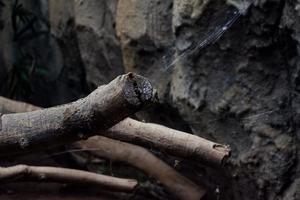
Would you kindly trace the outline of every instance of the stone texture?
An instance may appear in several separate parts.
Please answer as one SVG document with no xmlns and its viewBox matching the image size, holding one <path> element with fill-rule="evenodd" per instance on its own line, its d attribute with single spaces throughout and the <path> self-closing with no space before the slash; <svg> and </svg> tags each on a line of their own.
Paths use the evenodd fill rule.
<svg viewBox="0 0 300 200">
<path fill-rule="evenodd" d="M 173 42 L 173 38 L 171 22 L 172 18 L 172 0 L 119 0 L 118 6 L 118 10 L 116 18 L 116 28 L 117 34 L 120 39 L 122 46 L 123 60 L 125 71 L 132 71 L 146 75 L 154 83 L 156 88 L 158 88 L 160 96 L 165 93 L 166 87 L 161 84 L 156 84 L 162 81 L 166 81 L 165 77 L 161 77 L 162 69 L 163 64 L 159 58 L 163 57 L 170 50 L 169 48 Z M 162 88 L 158 87 L 162 85 Z"/>
<path fill-rule="evenodd" d="M 159 54 L 160 49 L 156 46 L 142 54 L 140 52 L 147 43 L 155 41 L 147 31 L 152 28 L 147 18 L 153 11 L 149 7 L 150 1 L 121 1 L 117 15 L 117 30 L 121 39 L 125 68 L 144 74 L 152 76 L 157 85 L 168 85 L 161 102 L 165 105 L 170 105 L 173 109 L 178 110 L 182 123 L 186 123 L 195 134 L 224 143 L 229 144 L 233 150 L 232 158 L 228 164 L 228 177 L 219 178 L 218 173 L 206 169 L 205 177 L 211 181 L 206 183 L 213 193 L 218 185 L 217 193 L 210 195 L 209 199 L 284 199 L 283 193 L 287 197 L 297 196 L 296 179 L 299 175 L 297 163 L 299 157 L 296 150 L 299 145 L 298 113 L 299 101 L 297 87 L 299 49 L 298 44 L 298 3 L 293 1 L 258 1 L 218 42 L 203 49 L 184 56 L 180 56 L 185 50 L 193 47 L 207 32 L 216 27 L 220 21 L 225 20 L 228 9 L 234 11 L 234 6 L 243 11 L 246 5 L 241 1 L 228 1 L 233 7 L 221 1 L 181 1 L 173 0 L 172 19 L 166 18 L 164 22 L 172 26 L 174 45 L 176 50 L 173 56 L 178 59 L 173 70 L 163 74 L 157 68 L 151 67 L 153 56 Z M 163 76 L 164 82 L 157 78 Z"/>
<path fill-rule="evenodd" d="M 104 0 L 92 0 L 88 1 L 82 0 L 75 0 L 76 24 L 76 31 L 82 60 L 85 67 L 86 79 L 90 88 L 94 88 L 100 85 L 108 82 L 118 75 L 122 74 L 124 70 L 123 69 L 122 56 L 120 44 L 115 33 L 115 17 L 117 2 L 117 0 L 106 1 Z"/>
</svg>

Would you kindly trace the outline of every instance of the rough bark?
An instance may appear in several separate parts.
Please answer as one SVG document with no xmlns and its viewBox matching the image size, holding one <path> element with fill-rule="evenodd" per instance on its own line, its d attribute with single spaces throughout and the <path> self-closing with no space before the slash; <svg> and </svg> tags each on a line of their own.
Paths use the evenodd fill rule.
<svg viewBox="0 0 300 200">
<path fill-rule="evenodd" d="M 169 166 L 164 162 L 155 156 L 147 150 L 141 147 L 134 145 L 122 142 L 99 136 L 94 136 L 85 141 L 80 141 L 73 144 L 76 147 L 82 149 L 93 149 L 92 154 L 102 158 L 110 159 L 112 161 L 123 162 L 128 164 L 144 172 L 149 176 L 154 178 L 159 182 L 165 186 L 171 194 L 178 198 L 182 200 L 198 200 L 202 198 L 205 193 L 205 189 L 198 186 L 180 174 L 175 170 Z"/>
<path fill-rule="evenodd" d="M 113 161 L 122 162 L 126 163 L 144 172 L 149 176 L 154 178 L 165 186 L 170 192 L 172 194 L 182 199 L 200 199 L 205 193 L 205 189 L 198 186 L 177 172 L 147 150 L 138 146 L 99 136 L 94 136 L 85 141 L 74 142 L 72 146 L 85 150 L 90 150 L 93 155 Z M 176 151 L 177 146 L 182 147 L 179 139 L 174 141 L 172 139 L 173 135 L 167 134 L 170 132 L 181 135 L 181 132 L 173 130 L 171 131 L 165 127 L 154 124 L 151 130 L 145 123 L 146 128 L 140 125 L 138 121 L 128 118 L 125 121 L 120 123 L 112 128 L 101 132 L 117 139 L 117 138 L 127 140 L 132 142 L 143 141 L 143 145 L 154 145 L 164 149 L 171 145 L 170 153 L 179 156 L 186 156 L 187 152 L 185 154 L 172 151 L 173 147 Z M 40 109 L 42 108 L 21 102 L 10 100 L 0 96 L 0 112 L 6 113 L 21 112 L 27 112 Z M 195 136 L 195 141 L 201 141 L 200 145 L 196 145 L 194 149 L 204 146 L 211 144 L 210 141 L 204 140 Z M 217 162 L 218 164 L 224 157 L 212 156 L 210 158 L 213 163 Z M 153 136 L 153 130 L 159 129 L 166 134 L 162 134 L 166 139 L 160 142 L 159 137 L 162 133 L 158 130 Z M 182 134 L 191 137 L 186 132 Z M 200 148 L 203 152 L 205 149 Z M 126 129 L 125 133 L 122 129 Z M 145 134 L 148 130 L 149 134 Z M 152 167 L 155 163 L 155 168 Z M 141 134 L 137 132 L 142 131 Z M 151 144 L 147 144 L 150 142 L 151 140 Z"/>
<path fill-rule="evenodd" d="M 129 73 L 129 74 L 118 77 L 109 84 L 100 87 L 88 96 L 75 102 L 61 106 L 45 109 L 27 113 L 10 114 L 6 114 L 1 117 L 0 148 L 0 156 L 5 156 L 39 148 L 47 148 L 72 142 L 97 133 L 94 131 L 105 130 L 142 108 L 152 103 L 155 97 L 151 84 L 143 77 Z"/>
<path fill-rule="evenodd" d="M 78 170 L 62 168 L 54 167 L 26 166 L 28 165 L 15 165 L 17 166 L 8 167 L 4 168 L 0 166 L 0 181 L 5 183 L 19 181 L 28 181 L 51 182 L 73 183 L 86 184 L 92 184 L 111 189 L 119 191 L 131 192 L 137 187 L 138 183 L 136 180 L 130 179 L 124 179 L 112 177 L 94 173 Z"/>
<path fill-rule="evenodd" d="M 149 123 L 145 123 L 129 118 L 127 118 L 109 129 L 99 132 L 98 135 L 102 135 L 111 138 L 148 147 L 155 147 L 172 155 L 192 160 L 196 160 L 208 165 L 215 167 L 222 166 L 230 154 L 230 149 L 228 146 L 216 143 L 194 135 L 166 127 L 161 125 Z M 0 112 L 6 113 L 23 112 L 40 109 L 42 108 L 33 105 L 17 101 L 10 100 L 0 96 Z"/>
</svg>

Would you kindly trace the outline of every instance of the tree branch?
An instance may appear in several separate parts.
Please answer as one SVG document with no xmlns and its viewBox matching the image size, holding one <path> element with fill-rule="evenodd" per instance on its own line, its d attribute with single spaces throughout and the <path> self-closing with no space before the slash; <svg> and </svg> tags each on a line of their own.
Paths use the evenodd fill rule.
<svg viewBox="0 0 300 200">
<path fill-rule="evenodd" d="M 194 135 L 180 131 L 169 128 L 164 126 L 151 123 L 144 123 L 130 118 L 126 118 L 126 119 L 117 124 L 101 135 L 107 137 L 112 138 L 131 143 L 139 144 L 139 145 L 155 147 L 168 153 L 172 155 L 188 159 L 201 161 L 203 163 L 207 165 L 215 166 L 219 166 L 223 164 L 225 159 L 230 155 L 230 149 L 228 146 L 216 143 Z"/>
<path fill-rule="evenodd" d="M 88 96 L 75 102 L 60 106 L 26 113 L 10 114 L 3 115 L 0 119 L 0 156 L 5 156 L 30 150 L 43 149 L 76 141 L 96 134 L 96 131 L 103 131 L 111 127 L 115 124 L 147 105 L 153 103 L 154 99 L 153 89 L 148 80 L 140 76 L 129 73 L 118 77 L 107 85 L 101 86 Z"/>
<path fill-rule="evenodd" d="M 40 110 L 41 108 L 27 103 L 16 101 L 11 100 L 0 96 L 0 113 L 4 114 L 11 113 L 16 113 L 29 112 L 37 110 Z"/>
<path fill-rule="evenodd" d="M 18 180 L 19 181 L 29 181 L 52 182 L 72 183 L 89 184 L 94 184 L 103 187 L 115 190 L 127 192 L 133 191 L 138 185 L 137 181 L 132 179 L 125 179 L 112 177 L 95 173 L 87 172 L 86 171 L 54 167 L 42 167 L 22 165 L 18 165 L 6 168 L 0 167 L 0 182 L 14 181 Z"/>
<path fill-rule="evenodd" d="M 139 145 L 155 147 L 168 153 L 176 156 L 199 161 L 212 166 L 219 166 L 223 164 L 225 159 L 230 156 L 230 147 L 216 143 L 194 135 L 155 124 L 140 122 L 127 117 L 126 119 L 107 130 L 98 132 L 98 135 L 102 135 L 108 137 L 131 143 L 134 143 Z M 12 112 L 17 109 L 19 113 L 26 111 L 26 108 L 31 107 L 35 110 L 39 108 L 28 104 L 11 100 L 4 98 L 0 98 L 0 111 Z"/>
<path fill-rule="evenodd" d="M 141 147 L 107 138 L 99 136 L 94 136 L 85 141 L 80 141 L 73 144 L 76 147 L 82 149 L 97 149 L 97 151 L 90 151 L 93 155 L 115 161 L 123 162 L 135 167 L 140 170 L 146 173 L 160 182 L 174 195 L 181 199 L 193 200 L 200 199 L 205 193 L 205 189 L 198 186 L 180 174 L 175 170 L 171 167 L 155 156 L 147 150 Z M 30 109 L 37 110 L 42 108 L 24 103 L 15 101 L 0 97 L 0 111 L 11 112 L 19 112 L 30 111 Z M 119 127 L 123 127 L 124 123 Z M 135 122 L 135 120 L 130 119 L 130 120 Z M 116 132 L 115 128 L 113 131 Z"/>
<path fill-rule="evenodd" d="M 99 136 L 94 136 L 85 141 L 80 141 L 73 144 L 76 147 L 82 149 L 98 149 L 95 151 L 91 151 L 92 154 L 100 157 L 109 159 L 115 161 L 123 162 L 135 167 L 140 170 L 146 173 L 151 177 L 162 183 L 170 192 L 172 194 L 182 200 L 198 200 L 202 198 L 205 193 L 205 189 L 198 186 L 183 176 L 178 173 L 178 172 L 144 148 L 134 145 Z"/>
</svg>

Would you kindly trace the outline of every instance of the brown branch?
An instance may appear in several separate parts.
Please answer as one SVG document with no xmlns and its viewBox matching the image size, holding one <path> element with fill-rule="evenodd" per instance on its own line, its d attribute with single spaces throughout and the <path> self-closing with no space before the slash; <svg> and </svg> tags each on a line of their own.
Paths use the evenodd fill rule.
<svg viewBox="0 0 300 200">
<path fill-rule="evenodd" d="M 86 141 L 81 141 L 74 144 L 74 146 L 83 149 L 97 149 L 97 151 L 92 151 L 91 153 L 99 157 L 106 158 L 115 161 L 123 162 L 135 167 L 140 170 L 146 173 L 160 182 L 170 191 L 170 193 L 182 199 L 192 200 L 200 199 L 205 193 L 205 189 L 198 186 L 177 172 L 172 168 L 155 156 L 145 149 L 141 147 L 107 138 L 99 136 L 95 136 L 90 138 Z M 30 107 L 36 110 L 41 108 L 32 105 L 15 101 L 10 100 L 5 98 L 0 98 L 0 103 L 6 112 L 10 112 L 17 109 L 12 109 L 17 107 L 19 112 L 23 112 L 22 106 L 26 107 Z"/>
<path fill-rule="evenodd" d="M 108 84 L 100 87 L 88 96 L 75 102 L 60 106 L 26 113 L 10 114 L 3 115 L 0 119 L 0 156 L 5 156 L 19 152 L 23 152 L 28 150 L 43 149 L 76 141 L 96 134 L 95 131 L 103 131 L 111 127 L 115 124 L 147 105 L 153 102 L 154 98 L 153 89 L 148 80 L 140 76 L 131 73 L 118 77 Z"/>
<path fill-rule="evenodd" d="M 131 179 L 127 179 L 117 178 L 99 174 L 78 170 L 64 168 L 52 167 L 41 167 L 22 165 L 18 165 L 10 167 L 5 168 L 0 166 L 0 182 L 14 181 L 18 180 L 19 181 L 29 181 L 52 182 L 72 183 L 89 184 L 94 184 L 102 187 L 120 191 L 128 192 L 132 191 L 136 188 L 138 184 L 136 180 Z"/>
<path fill-rule="evenodd" d="M 109 159 L 115 161 L 123 162 L 135 167 L 140 170 L 146 173 L 151 177 L 162 183 L 170 192 L 172 194 L 182 200 L 198 200 L 202 198 L 205 193 L 205 189 L 198 186 L 180 174 L 175 170 L 169 166 L 164 162 L 155 156 L 147 150 L 141 147 L 134 145 L 99 136 L 94 136 L 85 141 L 80 141 L 75 143 L 74 146 L 81 149 L 98 149 L 95 151 L 90 152 L 96 156 Z"/>
<path fill-rule="evenodd" d="M 139 122 L 130 118 L 126 118 L 126 119 L 109 129 L 105 131 L 98 132 L 98 134 L 108 137 L 144 146 L 150 146 L 155 147 L 173 155 L 189 159 L 196 160 L 200 161 L 206 164 L 209 164 L 213 166 L 218 166 L 222 165 L 224 160 L 230 155 L 230 150 L 227 146 L 219 144 L 191 134 L 179 131 L 155 124 Z M 19 105 L 21 102 L 14 101 L 6 99 L 3 102 L 1 97 L 0 102 L 2 110 L 11 112 L 16 109 L 13 108 L 18 106 L 20 112 L 25 111 L 27 106 L 23 102 L 24 109 Z M 38 108 L 33 106 L 34 109 Z M 6 103 L 8 100 L 10 103 Z"/>
<path fill-rule="evenodd" d="M 130 118 L 126 118 L 126 119 L 117 124 L 104 133 L 100 134 L 106 137 L 112 138 L 131 143 L 139 144 L 139 145 L 155 147 L 166 152 L 175 156 L 193 160 L 197 160 L 207 165 L 215 166 L 219 166 L 223 164 L 225 159 L 230 155 L 230 147 L 210 141 L 192 134 L 187 133 L 169 128 L 161 125 L 150 123 L 144 123 Z"/>
</svg>

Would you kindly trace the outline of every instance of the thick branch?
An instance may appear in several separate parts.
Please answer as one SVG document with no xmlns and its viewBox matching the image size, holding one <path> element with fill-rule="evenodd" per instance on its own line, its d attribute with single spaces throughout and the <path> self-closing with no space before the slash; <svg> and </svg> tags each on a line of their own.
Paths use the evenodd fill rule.
<svg viewBox="0 0 300 200">
<path fill-rule="evenodd" d="M 26 181 L 56 182 L 69 183 L 92 184 L 98 185 L 102 187 L 120 191 L 125 191 L 129 192 L 134 190 L 138 184 L 136 180 L 130 179 L 122 179 L 94 173 L 78 170 L 62 168 L 54 167 L 41 167 L 22 165 L 18 165 L 16 166 L 8 167 L 6 168 L 0 167 L 0 182 L 15 181 L 15 180 Z"/>
<path fill-rule="evenodd" d="M 103 158 L 107 158 L 113 161 L 123 162 L 135 167 L 140 170 L 146 173 L 160 182 L 170 191 L 170 193 L 182 200 L 199 200 L 205 193 L 205 189 L 201 188 L 180 174 L 175 170 L 169 166 L 164 162 L 155 156 L 147 150 L 141 147 L 107 138 L 99 136 L 94 136 L 85 141 L 80 141 L 73 144 L 77 147 L 81 149 L 98 149 L 95 151 L 90 152 L 95 155 Z"/>
<path fill-rule="evenodd" d="M 140 76 L 130 73 L 126 75 L 120 76 L 107 85 L 101 86 L 88 96 L 75 102 L 61 106 L 25 113 L 12 114 L 2 115 L 0 123 L 0 156 L 12 154 L 29 150 L 47 148 L 72 142 L 96 134 L 95 131 L 104 131 L 112 126 L 150 103 L 154 101 L 153 89 L 148 80 Z"/>
<path fill-rule="evenodd" d="M 145 146 L 151 146 L 165 151 L 173 155 L 189 159 L 198 160 L 206 164 L 210 164 L 213 166 L 218 166 L 223 164 L 224 159 L 228 157 L 230 153 L 230 149 L 226 146 L 210 141 L 194 135 L 168 128 L 164 126 L 148 123 L 139 122 L 130 118 L 128 118 L 105 131 L 98 132 L 98 135 L 102 135 L 107 137 L 116 139 Z M 24 103 L 11 100 L 5 98 L 0 98 L 0 107 L 5 111 L 14 112 L 14 107 L 18 107 L 20 112 L 26 111 L 28 105 Z M 30 105 L 34 109 L 39 108 L 34 106 Z M 24 106 L 22 109 L 20 105 Z"/>
<path fill-rule="evenodd" d="M 82 149 L 96 149 L 98 150 L 91 153 L 99 157 L 106 158 L 115 161 L 123 162 L 135 167 L 140 170 L 146 173 L 160 182 L 173 194 L 182 199 L 199 199 L 205 194 L 205 189 L 201 188 L 177 172 L 172 168 L 155 156 L 145 149 L 141 147 L 122 142 L 99 136 L 94 136 L 85 141 L 82 141 L 74 143 L 74 146 Z M 0 97 L 0 105 L 5 112 L 9 112 L 18 111 L 16 112 L 31 111 L 25 108 L 31 108 L 36 110 L 41 108 L 32 105 L 15 101 Z"/>
</svg>

